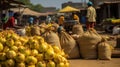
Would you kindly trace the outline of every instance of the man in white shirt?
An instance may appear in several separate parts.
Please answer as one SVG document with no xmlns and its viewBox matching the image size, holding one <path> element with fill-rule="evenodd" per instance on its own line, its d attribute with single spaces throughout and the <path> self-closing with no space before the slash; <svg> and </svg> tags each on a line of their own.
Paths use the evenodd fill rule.
<svg viewBox="0 0 120 67">
<path fill-rule="evenodd" d="M 94 28 L 96 21 L 96 11 L 94 7 L 93 6 L 92 7 L 93 3 L 89 1 L 87 4 L 88 5 L 87 12 L 87 17 L 86 15 L 87 19 L 87 29 Z"/>
</svg>

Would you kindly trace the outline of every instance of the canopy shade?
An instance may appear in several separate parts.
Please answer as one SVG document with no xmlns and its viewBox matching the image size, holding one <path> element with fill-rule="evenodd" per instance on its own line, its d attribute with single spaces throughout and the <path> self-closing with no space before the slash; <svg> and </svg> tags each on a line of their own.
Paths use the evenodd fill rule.
<svg viewBox="0 0 120 67">
<path fill-rule="evenodd" d="M 16 8 L 12 8 L 14 9 L 9 9 L 15 12 L 19 12 L 23 14 L 24 15 L 30 15 L 39 16 L 40 14 L 40 13 L 32 10 L 28 8 L 20 8 L 22 9 Z"/>
<path fill-rule="evenodd" d="M 28 8 L 19 8 L 21 9 L 17 8 L 11 8 L 13 9 L 9 9 L 15 12 L 19 12 L 23 14 L 23 15 L 27 15 L 40 16 L 46 16 L 50 14 L 53 14 L 51 13 L 40 13 L 32 10 Z"/>
<path fill-rule="evenodd" d="M 70 6 L 68 6 L 60 10 L 58 11 L 60 12 L 64 12 L 62 13 L 67 12 L 77 12 L 75 11 L 79 12 L 80 10 Z"/>
</svg>

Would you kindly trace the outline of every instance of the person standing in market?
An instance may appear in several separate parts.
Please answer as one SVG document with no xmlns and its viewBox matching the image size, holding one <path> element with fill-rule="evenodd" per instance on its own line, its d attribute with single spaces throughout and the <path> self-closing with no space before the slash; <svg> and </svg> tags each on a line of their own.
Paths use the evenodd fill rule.
<svg viewBox="0 0 120 67">
<path fill-rule="evenodd" d="M 29 25 L 32 25 L 34 21 L 34 19 L 35 18 L 31 17 L 28 19 Z"/>
<path fill-rule="evenodd" d="M 87 14 L 86 19 L 87 17 L 87 24 L 86 22 L 87 29 L 89 29 L 94 28 L 96 21 L 96 11 L 94 7 L 93 8 L 93 4 L 90 0 L 87 4 L 88 6 L 87 10 Z"/>
<path fill-rule="evenodd" d="M 62 14 L 59 18 L 58 24 L 61 26 L 63 26 L 64 22 L 65 19 L 63 15 Z"/>
<path fill-rule="evenodd" d="M 79 17 L 75 12 L 73 15 L 73 19 L 78 23 L 79 23 Z"/>
<path fill-rule="evenodd" d="M 48 24 L 52 21 L 51 16 L 48 15 L 46 18 L 46 23 Z"/>
<path fill-rule="evenodd" d="M 11 12 L 9 16 L 9 18 L 7 22 L 3 24 L 3 29 L 12 28 L 10 29 L 15 28 L 15 18 L 19 16 L 15 13 L 12 13 L 12 11 L 9 12 Z"/>
<path fill-rule="evenodd" d="M 2 24 L 2 28 L 3 30 L 3 25 L 6 24 L 7 20 L 8 22 L 8 16 L 7 18 L 6 14 L 2 14 L 2 20 L 1 18 Z"/>
</svg>

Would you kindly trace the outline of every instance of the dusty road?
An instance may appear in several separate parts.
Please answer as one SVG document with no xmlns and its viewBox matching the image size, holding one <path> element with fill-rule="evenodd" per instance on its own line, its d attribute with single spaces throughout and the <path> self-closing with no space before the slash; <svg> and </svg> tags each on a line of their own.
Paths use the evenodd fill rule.
<svg viewBox="0 0 120 67">
<path fill-rule="evenodd" d="M 111 58 L 113 59 L 109 61 L 105 60 L 88 60 L 78 59 L 70 60 L 70 67 L 120 67 L 120 58 Z"/>
</svg>

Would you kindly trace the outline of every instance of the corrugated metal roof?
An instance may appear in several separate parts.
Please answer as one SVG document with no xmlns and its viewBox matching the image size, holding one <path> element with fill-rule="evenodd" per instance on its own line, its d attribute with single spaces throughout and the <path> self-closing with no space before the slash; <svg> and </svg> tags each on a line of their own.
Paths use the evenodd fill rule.
<svg viewBox="0 0 120 67">
<path fill-rule="evenodd" d="M 98 5 L 110 4 L 120 3 L 120 1 L 105 1 L 103 2 L 102 2 Z"/>
</svg>

